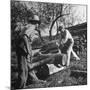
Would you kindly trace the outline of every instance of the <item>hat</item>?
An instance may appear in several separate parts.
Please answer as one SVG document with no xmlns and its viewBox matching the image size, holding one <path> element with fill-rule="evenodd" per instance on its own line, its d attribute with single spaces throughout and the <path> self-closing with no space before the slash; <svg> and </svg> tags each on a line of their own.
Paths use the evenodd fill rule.
<svg viewBox="0 0 90 90">
<path fill-rule="evenodd" d="M 35 24 L 40 24 L 41 22 L 38 16 L 36 15 L 34 15 L 32 19 L 30 18 L 28 19 L 28 23 Z"/>
</svg>

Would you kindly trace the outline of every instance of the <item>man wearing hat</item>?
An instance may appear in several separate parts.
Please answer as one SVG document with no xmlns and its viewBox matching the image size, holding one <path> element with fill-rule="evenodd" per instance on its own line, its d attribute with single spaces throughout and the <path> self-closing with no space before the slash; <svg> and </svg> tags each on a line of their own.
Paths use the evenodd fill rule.
<svg viewBox="0 0 90 90">
<path fill-rule="evenodd" d="M 66 29 L 65 28 L 63 23 L 59 26 L 59 30 L 61 34 L 61 43 L 62 49 L 61 47 L 61 52 L 66 54 L 67 56 L 67 61 L 63 61 L 63 65 L 67 64 L 65 65 L 68 66 L 70 65 L 70 61 L 71 51 L 73 55 L 76 59 L 76 60 L 80 60 L 80 59 L 73 50 L 74 40 L 70 32 Z"/>
<path fill-rule="evenodd" d="M 30 67 L 28 67 L 28 63 L 31 63 L 32 66 L 32 49 L 31 45 L 32 41 L 33 40 L 35 36 L 35 31 L 36 33 L 35 29 L 37 29 L 39 24 L 40 24 L 40 21 L 38 16 L 36 15 L 34 15 L 33 19 L 29 19 L 27 23 L 20 31 L 21 31 L 19 35 L 19 39 L 17 41 L 16 47 L 17 45 L 16 51 L 18 62 L 18 78 L 16 88 L 25 88 L 28 76 L 29 74 L 30 76 L 31 77 L 33 82 L 45 82 L 43 81 L 38 79 L 38 77 L 36 75 L 34 70 L 33 70 L 29 72 Z"/>
</svg>

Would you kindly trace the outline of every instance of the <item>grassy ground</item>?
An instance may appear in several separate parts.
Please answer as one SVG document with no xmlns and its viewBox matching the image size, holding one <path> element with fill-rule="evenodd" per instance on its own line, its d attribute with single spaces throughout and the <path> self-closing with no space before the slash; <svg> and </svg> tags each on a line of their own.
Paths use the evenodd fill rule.
<svg viewBox="0 0 90 90">
<path fill-rule="evenodd" d="M 77 60 L 71 59 L 71 61 L 70 68 L 67 68 L 67 69 L 56 73 L 52 75 L 51 75 L 46 79 L 47 83 L 40 83 L 28 85 L 26 88 L 41 88 L 54 87 L 69 86 L 82 85 L 86 85 L 87 83 L 87 54 L 85 50 L 82 54 L 79 54 L 79 56 L 81 60 L 79 61 L 75 61 Z M 13 70 L 15 71 L 10 72 L 12 73 L 12 77 L 11 77 L 14 81 L 15 77 L 17 77 L 17 74 L 14 68 Z M 15 60 L 16 58 L 17 57 L 13 56 L 13 64 L 15 65 L 16 64 Z M 76 70 L 76 73 L 75 71 L 74 73 L 73 70 Z M 77 71 L 81 71 L 79 72 L 78 73 Z"/>
</svg>

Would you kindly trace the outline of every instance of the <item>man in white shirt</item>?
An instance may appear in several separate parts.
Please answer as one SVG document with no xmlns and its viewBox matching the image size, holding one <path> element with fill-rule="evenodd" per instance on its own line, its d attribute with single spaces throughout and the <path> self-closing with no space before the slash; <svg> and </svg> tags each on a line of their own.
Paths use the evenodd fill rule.
<svg viewBox="0 0 90 90">
<path fill-rule="evenodd" d="M 61 40 L 62 50 L 61 50 L 63 54 L 64 52 L 67 56 L 66 66 L 69 66 L 70 65 L 70 61 L 71 51 L 73 55 L 76 59 L 76 60 L 80 60 L 80 59 L 76 54 L 73 49 L 74 41 L 74 40 L 70 32 L 66 29 L 65 30 L 64 24 L 61 24 L 59 28 L 59 29 L 61 36 Z M 65 61 L 63 61 L 63 65 L 65 65 Z"/>
</svg>

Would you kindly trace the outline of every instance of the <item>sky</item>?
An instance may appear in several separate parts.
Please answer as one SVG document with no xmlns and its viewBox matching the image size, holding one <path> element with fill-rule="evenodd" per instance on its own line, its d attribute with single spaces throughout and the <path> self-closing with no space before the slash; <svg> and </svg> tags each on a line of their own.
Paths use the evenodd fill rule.
<svg viewBox="0 0 90 90">
<path fill-rule="evenodd" d="M 76 5 L 75 4 L 72 10 L 72 11 L 74 15 L 74 17 L 78 18 L 76 19 L 81 19 L 81 22 L 80 23 L 86 22 L 87 16 L 87 6 L 85 5 L 77 5 L 79 6 Z M 75 24 L 78 24 L 78 21 L 76 21 Z"/>
</svg>

